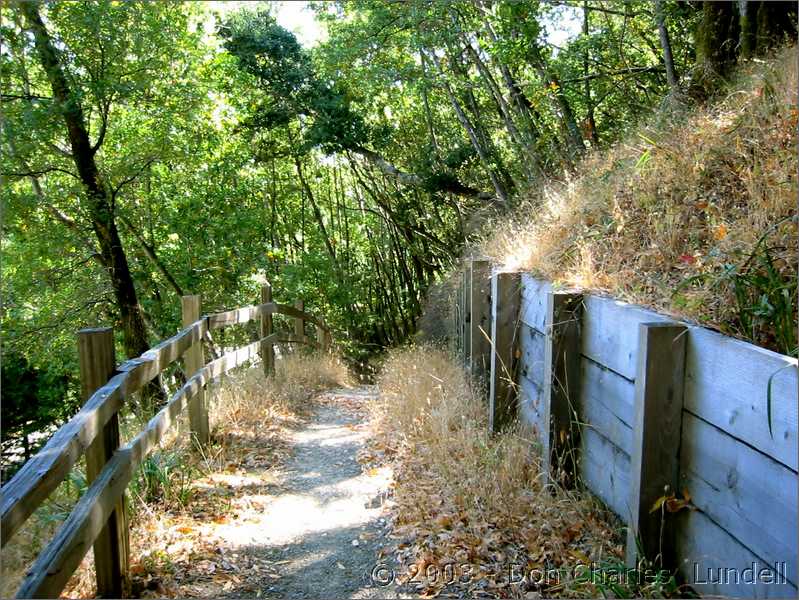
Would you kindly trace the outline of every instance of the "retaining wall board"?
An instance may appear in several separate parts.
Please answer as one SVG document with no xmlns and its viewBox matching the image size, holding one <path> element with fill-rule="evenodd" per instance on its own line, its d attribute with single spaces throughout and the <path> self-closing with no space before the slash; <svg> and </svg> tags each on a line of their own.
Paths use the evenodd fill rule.
<svg viewBox="0 0 799 600">
<path fill-rule="evenodd" d="M 788 577 L 796 582 L 797 540 L 797 477 L 790 469 L 729 436 L 714 426 L 684 411 L 683 418 L 681 457 L 681 480 L 691 495 L 693 503 L 716 523 L 766 562 L 783 561 L 788 564 Z"/>
<path fill-rule="evenodd" d="M 796 360 L 733 338 L 703 328 L 695 327 L 690 329 L 687 347 L 684 396 L 684 408 L 770 456 L 793 470 L 797 471 L 797 425 L 799 406 L 797 398 L 797 375 Z M 767 396 L 768 380 L 772 375 L 772 436 L 768 429 Z"/>
<path fill-rule="evenodd" d="M 632 455 L 633 431 L 629 422 L 634 398 L 634 384 L 614 373 L 603 369 L 587 359 L 581 358 L 582 372 L 580 393 L 578 397 L 578 415 L 584 429 L 590 428 L 595 430 L 629 455 Z M 627 420 L 620 418 L 619 413 L 625 414 Z"/>
<path fill-rule="evenodd" d="M 528 378 L 522 375 L 519 379 L 520 394 L 519 395 L 519 414 L 523 422 L 531 428 L 536 438 L 540 440 L 541 433 L 544 427 L 544 419 L 541 395 L 542 393 L 542 388 Z"/>
<path fill-rule="evenodd" d="M 630 456 L 601 435 L 589 428 L 584 428 L 581 434 L 581 440 L 579 454 L 580 465 L 579 474 L 585 485 L 625 522 L 629 522 L 630 514 L 628 506 L 628 501 L 630 482 Z"/>
<path fill-rule="evenodd" d="M 676 531 L 677 553 L 681 557 L 679 570 L 686 582 L 702 595 L 742 597 L 747 598 L 797 598 L 797 586 L 791 581 L 779 585 L 760 582 L 749 584 L 740 582 L 736 583 L 732 578 L 734 569 L 740 574 L 754 563 L 760 568 L 768 566 L 761 558 L 757 556 L 699 510 L 693 511 L 681 511 L 677 517 Z M 712 569 L 715 574 L 721 568 L 727 575 L 727 584 L 711 583 L 700 584 L 696 581 L 709 581 L 707 569 Z"/>
<path fill-rule="evenodd" d="M 546 281 L 538 279 L 529 274 L 523 273 L 521 276 L 521 283 L 522 287 L 521 291 L 522 301 L 520 314 L 521 316 L 521 321 L 542 334 L 546 332 L 547 298 L 547 293 L 551 291 L 552 287 L 550 283 Z"/>
<path fill-rule="evenodd" d="M 541 388 L 544 384 L 544 374 L 546 342 L 546 336 L 532 328 L 525 323 L 521 323 L 519 333 L 521 354 L 519 368 L 520 373 Z"/>
<path fill-rule="evenodd" d="M 638 349 L 638 327 L 639 323 L 669 321 L 674 320 L 667 317 L 631 304 L 608 298 L 590 295 L 585 295 L 584 300 L 584 307 L 582 327 L 582 354 L 623 376 L 633 382 L 635 378 Z"/>
</svg>

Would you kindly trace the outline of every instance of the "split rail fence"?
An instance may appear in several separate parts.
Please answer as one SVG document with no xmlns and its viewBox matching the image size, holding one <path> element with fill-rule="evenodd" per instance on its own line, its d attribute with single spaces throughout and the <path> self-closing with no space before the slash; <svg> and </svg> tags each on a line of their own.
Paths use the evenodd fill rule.
<svg viewBox="0 0 799 600">
<path fill-rule="evenodd" d="M 628 526 L 626 561 L 630 568 L 640 564 L 640 556 L 675 571 L 699 593 L 745 597 L 797 597 L 797 360 L 624 302 L 574 290 L 560 290 L 528 274 L 493 269 L 487 260 L 468 259 L 464 263 L 454 309 L 455 346 L 473 375 L 487 383 L 490 428 L 494 431 L 518 419 L 530 427 L 540 442 L 545 474 L 562 485 L 582 485 L 596 495 Z"/>
<path fill-rule="evenodd" d="M 322 320 L 304 311 L 302 301 L 297 301 L 294 306 L 273 302 L 269 284 L 262 287 L 261 304 L 200 317 L 200 296 L 182 297 L 183 330 L 139 356 L 116 366 L 112 328 L 83 329 L 78 334 L 82 394 L 86 401 L 78 413 L 54 433 L 46 445 L 23 466 L 1 490 L 2 546 L 6 545 L 25 522 L 65 478 L 76 463 L 85 453 L 88 488 L 27 573 L 16 595 L 22 598 L 57 598 L 87 552 L 93 545 L 98 596 L 120 598 L 128 592 L 129 533 L 125 503 L 125 491 L 138 466 L 157 445 L 185 408 L 189 409 L 191 432 L 196 444 L 201 446 L 209 443 L 208 413 L 203 390 L 208 383 L 234 368 L 260 355 L 266 375 L 274 371 L 276 344 L 308 344 L 327 352 L 331 343 L 330 330 Z M 127 398 L 144 387 L 172 363 L 183 356 L 187 381 L 149 421 L 144 429 L 129 443 L 120 448 L 119 413 Z M 256 320 L 260 320 L 260 339 L 205 363 L 202 341 L 212 330 Z M 290 316 L 294 323 L 294 334 L 273 332 L 273 314 Z M 316 325 L 316 341 L 305 333 L 305 323 Z"/>
</svg>

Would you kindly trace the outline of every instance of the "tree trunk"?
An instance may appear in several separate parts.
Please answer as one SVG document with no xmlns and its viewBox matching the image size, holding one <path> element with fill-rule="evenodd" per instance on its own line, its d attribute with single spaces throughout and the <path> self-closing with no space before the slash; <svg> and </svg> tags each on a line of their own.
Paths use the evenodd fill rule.
<svg viewBox="0 0 799 600">
<path fill-rule="evenodd" d="M 655 15 L 661 44 L 663 59 L 668 84 L 673 94 L 678 94 L 680 90 L 672 53 L 670 38 L 667 27 L 666 28 L 663 0 L 655 0 Z"/>
<path fill-rule="evenodd" d="M 87 195 L 88 210 L 103 260 L 108 269 L 120 315 L 126 354 L 130 357 L 137 357 L 149 348 L 144 319 L 138 302 L 135 288 L 121 240 L 116 226 L 110 194 L 100 174 L 94 157 L 96 150 L 90 143 L 83 112 L 75 94 L 70 89 L 55 47 L 38 11 L 38 3 L 21 1 L 18 5 L 28 21 L 28 27 L 33 34 L 40 61 L 50 83 L 54 98 L 58 103 L 66 125 L 76 168 Z"/>
<path fill-rule="evenodd" d="M 486 150 L 482 145 L 475 129 L 464 112 L 449 83 L 444 79 L 443 86 L 457 117 L 470 139 L 474 148 L 487 171 L 498 197 L 502 202 L 507 203 L 508 199 L 508 195 L 505 189 L 494 170 Z M 439 76 L 443 77 L 443 70 L 437 57 L 433 52 L 432 59 L 437 69 Z"/>
<path fill-rule="evenodd" d="M 585 44 L 583 55 L 584 87 L 584 94 L 586 105 L 586 123 L 585 121 L 586 136 L 595 148 L 598 144 L 598 133 L 596 129 L 594 110 L 594 106 L 591 94 L 591 89 L 589 73 L 590 69 L 589 40 L 589 8 L 587 0 L 583 1 L 583 33 Z"/>
</svg>

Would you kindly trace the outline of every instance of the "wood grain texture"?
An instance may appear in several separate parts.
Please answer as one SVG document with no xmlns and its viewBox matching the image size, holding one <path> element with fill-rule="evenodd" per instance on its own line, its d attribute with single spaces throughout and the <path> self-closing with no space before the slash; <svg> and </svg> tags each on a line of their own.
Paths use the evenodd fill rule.
<svg viewBox="0 0 799 600">
<path fill-rule="evenodd" d="M 480 381 L 486 382 L 489 376 L 491 347 L 490 341 L 491 331 L 491 269 L 489 260 L 474 259 L 470 263 L 470 291 L 471 295 L 469 304 L 471 313 L 469 322 L 470 350 L 470 371 L 472 376 Z"/>
<path fill-rule="evenodd" d="M 97 593 L 101 597 L 123 597 L 129 592 L 129 550 L 127 517 L 124 496 L 117 501 L 106 523 L 94 541 L 94 559 Z M 116 363 L 113 330 L 109 328 L 97 329 L 85 329 L 78 332 L 78 351 L 82 399 L 85 401 L 114 375 Z M 118 413 L 111 416 L 101 432 L 86 450 L 86 478 L 88 485 L 94 481 L 120 445 L 119 421 Z"/>
<path fill-rule="evenodd" d="M 612 370 L 630 380 L 634 380 L 636 372 L 636 361 L 638 354 L 638 324 L 646 322 L 670 321 L 670 319 L 651 311 L 613 299 L 590 295 L 585 295 L 584 300 L 584 310 L 582 340 L 582 353 L 596 362 Z"/>
<path fill-rule="evenodd" d="M 510 424 L 516 417 L 516 398 L 515 385 L 517 360 L 516 355 L 518 323 L 520 303 L 520 279 L 518 273 L 496 271 L 492 272 L 492 291 L 491 366 L 489 390 L 489 430 L 495 432 Z"/>
<path fill-rule="evenodd" d="M 546 347 L 546 336 L 531 327 L 525 323 L 520 323 L 519 340 L 521 354 L 519 368 L 520 373 L 540 387 L 543 387 L 545 376 L 544 372 Z"/>
<path fill-rule="evenodd" d="M 57 598 L 108 520 L 131 477 L 132 467 L 130 450 L 118 450 L 77 503 L 69 516 L 58 530 L 53 539 L 38 556 L 26 575 L 16 595 L 17 598 Z"/>
<path fill-rule="evenodd" d="M 581 355 L 581 382 L 580 405 L 600 405 L 603 410 L 607 410 L 611 415 L 629 428 L 631 428 L 634 419 L 635 387 L 633 382 Z"/>
<path fill-rule="evenodd" d="M 542 439 L 542 432 L 545 426 L 544 415 L 542 409 L 542 400 L 543 392 L 542 388 L 525 376 L 520 374 L 518 379 L 519 391 L 519 415 L 522 421 L 531 431 L 534 437 L 540 442 Z"/>
<path fill-rule="evenodd" d="M 544 361 L 543 410 L 544 420 L 548 425 L 542 433 L 542 458 L 546 474 L 563 485 L 570 486 L 574 484 L 577 470 L 576 464 L 580 430 L 577 412 L 580 386 L 580 342 L 582 295 L 578 293 L 557 291 L 547 293 L 546 339 Z"/>
<path fill-rule="evenodd" d="M 686 363 L 685 408 L 797 472 L 797 417 L 799 410 L 798 387 L 796 360 L 705 329 L 692 328 L 689 335 Z M 772 375 L 772 438 L 768 428 L 767 399 L 768 380 Z"/>
<path fill-rule="evenodd" d="M 189 408 L 190 426 L 194 442 L 200 446 L 206 446 L 210 440 L 210 430 L 208 418 L 208 409 L 204 392 L 201 388 L 195 395 Z M 194 373 L 203 368 L 205 364 L 202 342 L 200 336 L 185 352 L 184 360 L 186 376 L 190 379 Z M 182 318 L 184 326 L 189 326 L 199 319 L 201 310 L 201 299 L 199 295 L 191 295 L 181 297 L 182 311 Z"/>
<path fill-rule="evenodd" d="M 550 283 L 546 281 L 538 279 L 529 274 L 525 273 L 521 275 L 522 295 L 521 321 L 539 333 L 544 334 L 546 330 L 546 326 L 547 306 L 546 302 L 547 294 L 552 291 L 552 287 Z"/>
<path fill-rule="evenodd" d="M 681 464 L 681 483 L 690 493 L 693 503 L 716 523 L 763 560 L 768 562 L 785 561 L 788 566 L 788 574 L 796 583 L 797 563 L 797 476 L 788 468 L 765 455 L 739 442 L 705 421 L 686 411 L 683 418 Z"/>
<path fill-rule="evenodd" d="M 682 426 L 684 370 L 687 328 L 674 322 L 639 323 L 638 357 L 635 384 L 635 415 L 633 426 L 629 496 L 630 516 L 626 548 L 626 560 L 628 567 L 634 568 L 640 559 L 644 558 L 670 571 L 677 567 L 673 521 L 673 515 L 663 510 L 651 512 L 658 499 L 679 491 L 679 457 Z"/>
<path fill-rule="evenodd" d="M 274 374 L 275 358 L 274 346 L 271 344 L 262 344 L 261 353 L 262 365 L 265 377 Z M 259 332 L 262 339 L 270 336 L 273 332 L 273 319 L 271 313 L 263 312 L 260 317 L 260 323 Z M 267 282 L 261 286 L 261 305 L 271 304 L 272 300 L 272 289 L 271 284 Z"/>
<path fill-rule="evenodd" d="M 471 334 L 472 312 L 471 306 L 472 292 L 472 285 L 473 287 L 471 268 L 471 259 L 467 258 L 461 262 L 464 283 L 463 294 L 464 334 L 463 341 L 463 358 L 464 364 L 468 369 L 471 359 L 471 345 L 472 339 Z"/>
<path fill-rule="evenodd" d="M 589 427 L 581 432 L 579 456 L 579 473 L 582 483 L 626 523 L 630 521 L 630 509 L 628 503 L 630 479 L 630 457 L 611 442 Z"/>
<path fill-rule="evenodd" d="M 761 580 L 754 584 L 734 580 L 735 571 L 740 574 L 755 563 L 756 571 L 770 566 L 773 573 L 774 564 L 769 565 L 717 525 L 703 513 L 698 511 L 681 511 L 678 515 L 676 526 L 677 552 L 681 558 L 679 570 L 686 583 L 690 585 L 699 593 L 706 596 L 752 598 L 797 598 L 795 571 L 779 583 L 765 583 Z M 719 578 L 719 570 L 727 574 L 727 582 Z M 713 571 L 709 574 L 715 578 L 715 582 L 709 577 L 708 568 Z"/>
<path fill-rule="evenodd" d="M 42 449 L 27 462 L 2 489 L 1 511 L 2 515 L 2 545 L 6 544 L 37 507 L 41 504 L 66 476 L 72 467 L 101 431 L 110 418 L 121 408 L 123 400 L 121 389 L 127 375 L 123 373 L 114 377 L 105 385 L 94 393 L 75 416 L 55 432 Z"/>
</svg>

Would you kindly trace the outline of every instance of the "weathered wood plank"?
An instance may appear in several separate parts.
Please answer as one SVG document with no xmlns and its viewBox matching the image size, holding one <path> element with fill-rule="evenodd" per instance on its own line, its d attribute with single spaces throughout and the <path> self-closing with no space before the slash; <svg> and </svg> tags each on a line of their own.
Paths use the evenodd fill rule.
<svg viewBox="0 0 799 600">
<path fill-rule="evenodd" d="M 573 485 L 576 473 L 576 452 L 579 446 L 579 430 L 577 410 L 580 385 L 580 331 L 582 295 L 576 292 L 549 292 L 547 299 L 546 336 L 544 363 L 543 406 L 544 421 L 549 425 L 544 429 L 542 439 L 543 463 L 548 476 L 566 486 Z"/>
<path fill-rule="evenodd" d="M 472 376 L 480 381 L 487 381 L 490 370 L 490 360 L 491 346 L 490 342 L 491 328 L 491 266 L 488 260 L 473 259 L 470 264 L 470 285 L 471 295 L 470 302 L 471 312 L 469 333 L 470 337 L 470 371 Z"/>
<path fill-rule="evenodd" d="M 40 554 L 26 575 L 16 595 L 17 598 L 57 598 L 108 520 L 131 477 L 132 471 L 131 451 L 127 448 L 116 452 L 106 466 L 77 503 L 70 515 L 58 530 L 53 539 Z"/>
<path fill-rule="evenodd" d="M 546 336 L 531 327 L 525 323 L 520 324 L 519 338 L 521 354 L 519 368 L 521 374 L 529 379 L 541 388 L 544 384 L 545 376 L 544 372 L 545 364 L 546 342 Z"/>
<path fill-rule="evenodd" d="M 208 324 L 204 317 L 191 323 L 175 335 L 155 346 L 137 358 L 128 360 L 117 367 L 117 371 L 129 374 L 123 386 L 122 393 L 126 396 L 137 391 L 154 378 L 173 362 L 182 356 L 190 348 L 195 344 L 199 343 L 208 330 Z"/>
<path fill-rule="evenodd" d="M 636 360 L 638 352 L 638 324 L 645 322 L 669 321 L 669 318 L 643 308 L 612 299 L 590 295 L 585 295 L 584 302 L 582 353 L 596 362 L 620 374 L 630 380 L 634 380 L 636 371 Z"/>
<path fill-rule="evenodd" d="M 581 434 L 580 441 L 580 450 L 579 471 L 580 477 L 585 486 L 598 497 L 626 523 L 630 521 L 630 509 L 628 505 L 630 478 L 630 459 L 628 455 L 601 435 L 587 427 Z"/>
<path fill-rule="evenodd" d="M 631 434 L 631 429 L 634 418 L 635 387 L 633 382 L 581 355 L 581 379 L 580 406 L 598 406 L 607 411 L 629 429 Z M 611 439 L 619 445 L 625 447 L 621 440 Z"/>
<path fill-rule="evenodd" d="M 512 422 L 516 415 L 516 404 L 515 381 L 517 359 L 516 355 L 518 323 L 520 302 L 520 286 L 518 273 L 495 271 L 492 275 L 492 288 L 491 367 L 489 387 L 489 430 L 495 432 Z"/>
<path fill-rule="evenodd" d="M 629 455 L 632 451 L 633 441 L 633 429 L 621 419 L 602 402 L 598 401 L 602 390 L 598 390 L 592 387 L 597 383 L 596 374 L 604 374 L 602 370 L 598 368 L 582 372 L 588 377 L 581 382 L 581 390 L 589 393 L 585 394 L 581 393 L 578 397 L 578 410 L 579 418 L 583 428 L 590 428 L 595 430 Z M 634 394 L 633 384 L 619 377 L 630 386 L 630 395 Z M 583 367 L 589 362 L 583 361 Z"/>
<path fill-rule="evenodd" d="M 766 562 L 785 561 L 788 567 L 788 573 L 796 582 L 797 566 L 797 475 L 781 464 L 730 437 L 712 425 L 686 411 L 683 418 L 681 461 L 681 483 L 690 493 L 693 503 L 715 522 Z"/>
<path fill-rule="evenodd" d="M 461 267 L 463 274 L 464 287 L 463 292 L 464 321 L 463 356 L 464 366 L 468 368 L 471 361 L 471 355 L 472 349 L 471 345 L 472 339 L 471 335 L 472 311 L 471 304 L 473 283 L 472 278 L 471 266 L 472 258 L 465 258 L 461 263 Z"/>
<path fill-rule="evenodd" d="M 194 442 L 200 446 L 206 446 L 210 440 L 210 431 L 208 417 L 208 409 L 202 388 L 195 395 L 190 405 L 189 414 L 191 431 L 194 438 Z M 184 364 L 187 378 L 191 378 L 193 374 L 204 367 L 205 363 L 201 335 L 190 347 L 185 350 Z M 189 325 L 199 319 L 201 308 L 201 299 L 199 295 L 189 295 L 181 297 L 183 325 Z"/>
<path fill-rule="evenodd" d="M 797 427 L 799 408 L 796 360 L 705 329 L 691 328 L 686 360 L 685 408 L 792 469 L 797 472 Z M 769 432 L 767 405 L 768 382 L 772 375 L 772 436 Z"/>
<path fill-rule="evenodd" d="M 4 546 L 30 515 L 50 494 L 66 476 L 74 464 L 96 437 L 111 417 L 121 408 L 123 401 L 122 386 L 128 374 L 122 373 L 112 378 L 108 383 L 94 393 L 77 414 L 56 431 L 44 447 L 23 466 L 1 490 L 2 533 L 0 537 Z"/>
<path fill-rule="evenodd" d="M 676 558 L 673 516 L 664 510 L 652 512 L 651 508 L 665 495 L 677 492 L 679 483 L 679 458 L 683 408 L 683 388 L 687 329 L 682 324 L 657 322 L 639 324 L 638 358 L 635 385 L 635 414 L 631 460 L 629 503 L 631 512 L 626 547 L 627 566 L 634 569 L 641 557 L 657 563 L 660 568 L 672 570 L 676 567 Z"/>
<path fill-rule="evenodd" d="M 704 596 L 755 598 L 797 598 L 796 572 L 786 573 L 783 566 L 779 565 L 779 574 L 774 570 L 775 564 L 768 564 L 735 539 L 700 511 L 680 511 L 676 526 L 677 550 L 680 557 L 680 572 L 687 584 Z M 760 569 L 770 569 L 772 582 L 757 577 Z M 745 582 L 746 572 L 755 563 L 753 583 Z"/>
<path fill-rule="evenodd" d="M 263 370 L 266 377 L 274 374 L 275 360 L 275 354 L 273 345 L 264 343 L 261 349 L 261 354 Z M 262 339 L 270 336 L 273 332 L 273 319 L 271 313 L 263 313 L 260 318 L 260 336 Z M 267 282 L 262 285 L 261 290 L 261 305 L 272 303 L 272 289 L 271 284 Z"/>
<path fill-rule="evenodd" d="M 94 560 L 98 597 L 123 597 L 129 593 L 129 549 L 127 516 L 124 498 L 119 498 L 108 520 L 94 542 Z M 82 400 L 86 400 L 113 376 L 116 364 L 113 332 L 111 328 L 85 329 L 78 332 L 78 350 Z M 89 485 L 94 481 L 120 445 L 118 413 L 111 416 L 102 431 L 88 447 L 86 453 L 86 478 Z"/>
<path fill-rule="evenodd" d="M 520 417 L 525 425 L 529 427 L 536 438 L 540 442 L 542 438 L 542 434 L 545 425 L 544 416 L 542 409 L 542 396 L 543 392 L 542 388 L 525 376 L 520 374 L 518 383 L 520 390 L 519 401 Z"/>
<path fill-rule="evenodd" d="M 300 318 L 307 322 L 320 326 L 323 330 L 330 332 L 329 327 L 320 319 L 309 313 L 299 310 L 295 307 L 290 305 L 279 303 L 271 302 L 255 306 L 247 306 L 224 312 L 211 314 L 207 316 L 209 330 L 213 330 L 218 328 L 236 324 L 243 324 L 267 314 L 280 314 L 295 318 Z"/>
<path fill-rule="evenodd" d="M 522 322 L 534 329 L 539 333 L 544 334 L 546 330 L 547 300 L 547 295 L 552 289 L 551 284 L 547 281 L 538 279 L 527 273 L 521 275 L 522 295 L 521 318 Z"/>
</svg>

